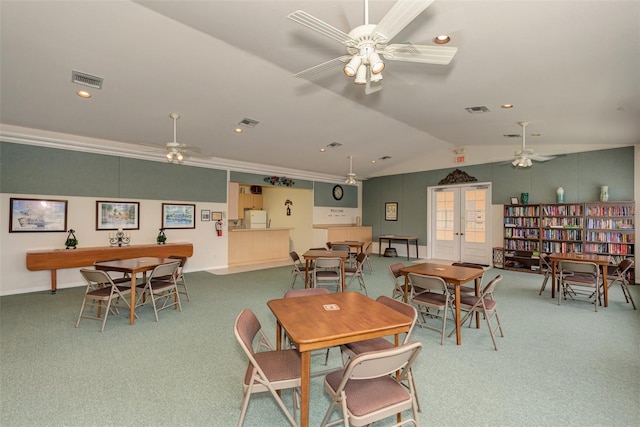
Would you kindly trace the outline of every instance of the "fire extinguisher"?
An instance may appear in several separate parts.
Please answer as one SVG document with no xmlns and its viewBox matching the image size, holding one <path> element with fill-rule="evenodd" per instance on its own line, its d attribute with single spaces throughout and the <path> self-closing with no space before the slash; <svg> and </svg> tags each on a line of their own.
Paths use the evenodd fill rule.
<svg viewBox="0 0 640 427">
<path fill-rule="evenodd" d="M 222 236 L 223 223 L 222 220 L 217 220 L 215 226 L 217 234 L 217 236 Z"/>
</svg>

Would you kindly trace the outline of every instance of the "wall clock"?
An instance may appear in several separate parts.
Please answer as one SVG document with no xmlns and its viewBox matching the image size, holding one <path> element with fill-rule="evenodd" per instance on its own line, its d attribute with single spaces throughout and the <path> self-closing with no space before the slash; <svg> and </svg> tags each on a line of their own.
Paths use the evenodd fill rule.
<svg viewBox="0 0 640 427">
<path fill-rule="evenodd" d="M 343 188 L 339 185 L 335 185 L 333 188 L 333 196 L 335 200 L 341 200 L 343 197 Z"/>
</svg>

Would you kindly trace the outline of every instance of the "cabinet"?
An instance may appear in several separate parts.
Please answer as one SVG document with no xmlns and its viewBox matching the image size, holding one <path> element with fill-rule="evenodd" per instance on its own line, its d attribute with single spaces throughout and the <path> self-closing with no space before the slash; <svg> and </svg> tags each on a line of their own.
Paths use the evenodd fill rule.
<svg viewBox="0 0 640 427">
<path fill-rule="evenodd" d="M 510 270 L 533 272 L 538 272 L 540 268 L 539 258 L 540 248 L 540 205 L 510 205 L 505 207 L 504 212 L 504 268 Z"/>
<path fill-rule="evenodd" d="M 560 253 L 575 252 L 580 253 L 584 252 L 583 243 L 584 215 L 584 204 L 580 203 L 572 204 L 543 204 L 541 207 L 542 216 L 541 227 L 541 236 L 542 240 L 541 247 L 542 252 L 551 253 L 556 252 Z"/>
<path fill-rule="evenodd" d="M 239 194 L 238 211 L 238 218 L 244 218 L 244 209 L 263 209 L 263 198 L 262 194 L 241 193 Z"/>
<path fill-rule="evenodd" d="M 586 212 L 585 249 L 585 253 L 593 253 L 610 256 L 613 263 L 617 264 L 622 260 L 629 257 L 635 261 L 635 245 L 634 202 L 600 202 L 598 203 L 586 203 L 585 208 Z"/>
</svg>

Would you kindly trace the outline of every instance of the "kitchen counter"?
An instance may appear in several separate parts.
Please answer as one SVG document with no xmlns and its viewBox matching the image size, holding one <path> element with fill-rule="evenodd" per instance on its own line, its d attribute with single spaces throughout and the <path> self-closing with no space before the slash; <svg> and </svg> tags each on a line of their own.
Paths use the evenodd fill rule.
<svg viewBox="0 0 640 427">
<path fill-rule="evenodd" d="M 228 266 L 237 266 L 278 261 L 284 261 L 288 260 L 290 249 L 289 228 L 266 228 L 250 229 L 239 228 L 235 229 L 229 229 L 228 238 L 229 245 Z"/>
</svg>

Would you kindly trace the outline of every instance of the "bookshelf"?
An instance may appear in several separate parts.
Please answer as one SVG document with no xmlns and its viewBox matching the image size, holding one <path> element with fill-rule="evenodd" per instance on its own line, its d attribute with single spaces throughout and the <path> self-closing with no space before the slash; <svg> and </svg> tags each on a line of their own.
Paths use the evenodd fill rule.
<svg viewBox="0 0 640 427">
<path fill-rule="evenodd" d="M 520 271 L 535 272 L 539 272 L 540 268 L 539 256 L 540 250 L 540 205 L 505 205 L 504 212 L 504 269 Z"/>
<path fill-rule="evenodd" d="M 581 253 L 584 251 L 583 240 L 584 216 L 584 204 L 580 203 L 574 204 L 545 204 L 541 205 L 542 218 L 541 221 L 541 238 L 542 236 L 541 248 L 542 252 L 550 253 L 559 252 L 574 252 Z"/>
<path fill-rule="evenodd" d="M 585 243 L 585 252 L 611 256 L 613 263 L 617 264 L 625 258 L 632 258 L 635 262 L 635 246 L 634 235 L 635 231 L 634 214 L 634 202 L 601 202 L 597 203 L 585 203 L 586 212 Z"/>
</svg>

